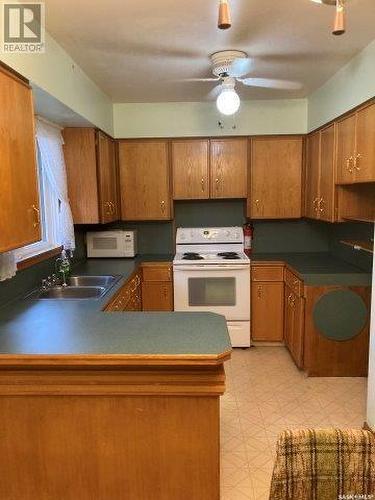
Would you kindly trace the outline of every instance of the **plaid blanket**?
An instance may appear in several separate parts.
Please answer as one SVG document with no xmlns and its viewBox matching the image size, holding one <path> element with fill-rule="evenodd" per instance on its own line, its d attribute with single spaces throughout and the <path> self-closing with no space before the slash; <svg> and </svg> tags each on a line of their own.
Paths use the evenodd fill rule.
<svg viewBox="0 0 375 500">
<path fill-rule="evenodd" d="M 280 434 L 277 445 L 277 453 L 271 485 L 270 500 L 328 500 L 375 499 L 375 435 L 368 431 L 329 429 L 307 429 L 292 431 L 288 430 Z"/>
</svg>

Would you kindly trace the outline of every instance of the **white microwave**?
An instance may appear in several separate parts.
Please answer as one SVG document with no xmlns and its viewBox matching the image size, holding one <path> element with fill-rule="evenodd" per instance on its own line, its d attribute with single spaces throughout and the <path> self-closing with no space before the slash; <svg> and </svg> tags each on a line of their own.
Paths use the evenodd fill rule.
<svg viewBox="0 0 375 500">
<path fill-rule="evenodd" d="M 134 230 L 113 230 L 115 231 L 87 232 L 87 256 L 97 258 L 109 258 L 134 257 L 137 253 L 137 232 Z"/>
</svg>

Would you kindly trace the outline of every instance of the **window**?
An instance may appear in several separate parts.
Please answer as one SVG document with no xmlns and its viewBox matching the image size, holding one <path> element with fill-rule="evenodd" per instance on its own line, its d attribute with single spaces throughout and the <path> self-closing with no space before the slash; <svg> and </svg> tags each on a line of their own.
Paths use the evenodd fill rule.
<svg viewBox="0 0 375 500">
<path fill-rule="evenodd" d="M 15 251 L 17 263 L 18 262 L 55 248 L 60 245 L 58 235 L 58 221 L 60 209 L 60 203 L 53 191 L 42 164 L 41 157 L 38 148 L 38 156 L 37 160 L 38 168 L 39 197 L 40 209 L 41 233 L 42 237 L 41 241 L 26 246 Z"/>
</svg>

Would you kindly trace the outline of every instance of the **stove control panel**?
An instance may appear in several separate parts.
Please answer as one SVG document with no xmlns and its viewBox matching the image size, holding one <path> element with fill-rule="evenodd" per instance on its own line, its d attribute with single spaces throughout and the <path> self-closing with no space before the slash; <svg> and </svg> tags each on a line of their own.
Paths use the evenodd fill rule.
<svg viewBox="0 0 375 500">
<path fill-rule="evenodd" d="M 242 227 L 226 227 L 222 228 L 214 227 L 215 228 L 177 228 L 176 243 L 184 244 L 215 243 L 215 244 L 222 243 L 242 243 L 244 238 Z"/>
</svg>

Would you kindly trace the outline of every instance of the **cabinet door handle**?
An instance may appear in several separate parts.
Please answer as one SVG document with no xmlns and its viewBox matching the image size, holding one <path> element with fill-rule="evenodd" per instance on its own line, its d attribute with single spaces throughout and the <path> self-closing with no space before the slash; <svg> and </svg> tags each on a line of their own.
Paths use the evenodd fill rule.
<svg viewBox="0 0 375 500">
<path fill-rule="evenodd" d="M 351 157 L 347 158 L 346 163 L 346 167 L 349 173 L 353 173 L 353 167 L 351 167 L 351 163 L 352 164 L 354 163 L 354 159 L 353 156 L 349 156 Z"/>
<path fill-rule="evenodd" d="M 317 213 L 318 209 L 318 198 L 315 198 L 312 203 L 313 204 L 313 208 Z"/>
<path fill-rule="evenodd" d="M 215 181 L 216 186 L 216 190 L 220 189 L 219 188 L 220 179 L 218 178 L 216 178 Z"/>
<path fill-rule="evenodd" d="M 205 190 L 205 181 L 203 177 L 201 179 L 201 189 L 203 193 Z"/>
<path fill-rule="evenodd" d="M 34 204 L 32 206 L 32 210 L 33 210 L 35 215 L 35 219 L 33 225 L 34 228 L 38 227 L 40 224 L 40 211 L 38 207 Z"/>
<path fill-rule="evenodd" d="M 162 213 L 165 213 L 165 202 L 164 200 L 160 202 L 160 205 Z"/>
<path fill-rule="evenodd" d="M 357 167 L 357 162 L 359 162 L 359 161 L 362 157 L 362 155 L 358 153 L 355 157 L 354 160 L 354 169 L 357 169 L 355 170 L 360 171 L 360 167 L 358 165 Z"/>
<path fill-rule="evenodd" d="M 112 202 L 110 202 L 112 209 L 112 214 L 115 214 L 116 210 L 116 207 L 114 203 Z"/>
<path fill-rule="evenodd" d="M 324 211 L 324 206 L 325 202 L 323 198 L 322 197 L 319 201 L 319 210 L 322 214 Z"/>
<path fill-rule="evenodd" d="M 105 206 L 106 209 L 105 214 L 107 215 L 111 215 L 112 211 L 111 213 L 111 207 L 110 202 L 105 202 L 104 206 Z"/>
<path fill-rule="evenodd" d="M 260 286 L 258 286 L 257 291 L 257 296 L 258 298 L 262 298 L 262 287 Z"/>
</svg>

